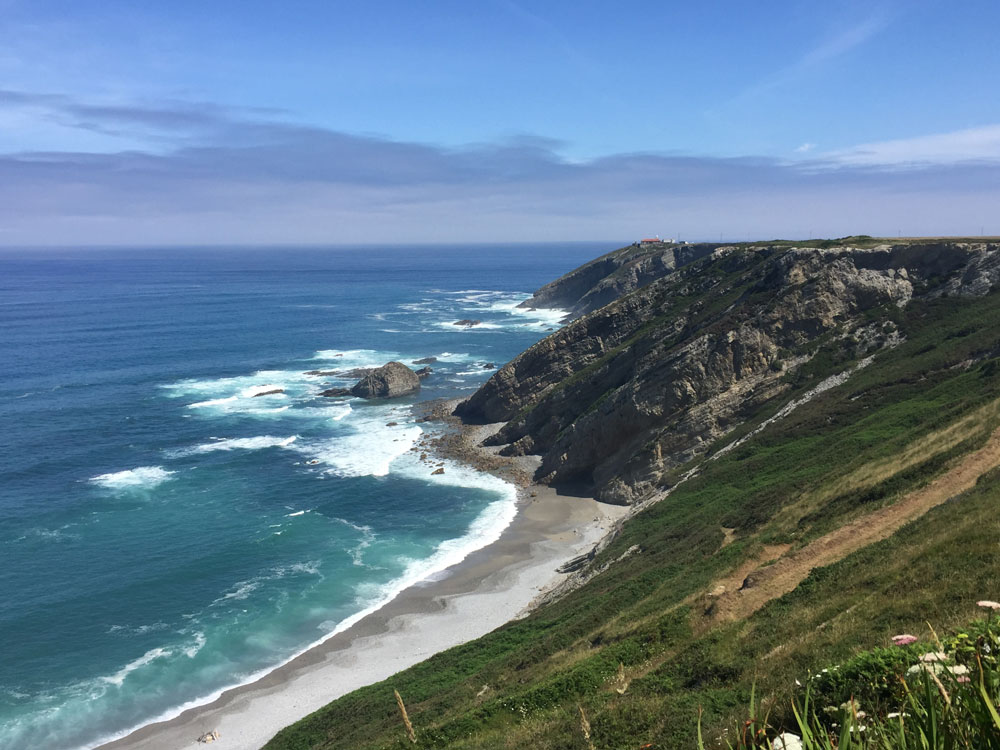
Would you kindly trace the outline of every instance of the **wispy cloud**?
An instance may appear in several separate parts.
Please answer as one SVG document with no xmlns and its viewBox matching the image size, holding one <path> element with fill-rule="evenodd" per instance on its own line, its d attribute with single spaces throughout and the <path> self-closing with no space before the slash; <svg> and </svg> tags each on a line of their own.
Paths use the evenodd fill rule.
<svg viewBox="0 0 1000 750">
<path fill-rule="evenodd" d="M 1000 123 L 944 133 L 889 140 L 864 144 L 826 154 L 824 158 L 837 164 L 859 166 L 889 166 L 898 167 L 933 164 L 954 164 L 962 162 L 987 161 L 1000 161 Z"/>
<path fill-rule="evenodd" d="M 266 108 L 231 108 L 207 102 L 166 101 L 153 104 L 84 101 L 62 94 L 0 89 L 0 110 L 32 110 L 40 117 L 67 127 L 93 131 L 111 135 L 145 135 L 150 137 L 204 135 L 220 132 L 245 122 L 250 118 L 282 114 L 281 110 Z"/>
<path fill-rule="evenodd" d="M 1000 162 L 983 161 L 984 154 L 1000 153 L 1000 127 L 863 146 L 853 150 L 791 162 L 762 158 L 706 158 L 645 153 L 612 154 L 586 161 L 569 161 L 560 142 L 526 136 L 456 148 L 362 136 L 283 122 L 264 113 L 206 108 L 184 102 L 137 106 L 80 101 L 58 95 L 5 92 L 7 106 L 37 106 L 80 127 L 127 128 L 143 132 L 173 134 L 163 147 L 100 153 L 64 151 L 0 153 L 0 244 L 103 243 L 385 242 L 623 238 L 649 232 L 686 237 L 742 236 L 881 234 L 904 228 L 909 234 L 969 232 L 988 223 L 1000 198 Z"/>
<path fill-rule="evenodd" d="M 748 85 L 727 103 L 729 107 L 740 104 L 802 79 L 811 71 L 850 53 L 883 31 L 889 24 L 889 16 L 884 13 L 877 13 L 833 35 L 820 40 L 811 48 L 791 63 Z"/>
</svg>

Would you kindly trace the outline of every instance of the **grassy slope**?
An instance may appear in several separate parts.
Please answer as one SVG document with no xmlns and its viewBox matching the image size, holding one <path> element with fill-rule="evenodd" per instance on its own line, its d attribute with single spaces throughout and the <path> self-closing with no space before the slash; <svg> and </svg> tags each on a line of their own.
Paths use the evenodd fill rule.
<svg viewBox="0 0 1000 750">
<path fill-rule="evenodd" d="M 636 748 L 649 741 L 665 748 L 691 747 L 698 706 L 705 706 L 705 725 L 718 729 L 739 715 L 753 679 L 762 689 L 778 694 L 807 671 L 884 641 L 893 632 L 918 630 L 926 619 L 940 626 L 970 618 L 967 602 L 996 592 L 1000 579 L 1000 528 L 993 508 L 1000 497 L 1000 481 L 991 476 L 959 500 L 940 507 L 887 540 L 814 572 L 796 590 L 768 604 L 745 621 L 708 627 L 702 596 L 709 584 L 758 554 L 763 543 L 803 544 L 850 518 L 889 503 L 938 474 L 984 442 L 997 420 L 986 406 L 1000 397 L 1000 365 L 989 358 L 967 369 L 957 365 L 970 358 L 1000 353 L 1000 295 L 982 299 L 914 303 L 898 319 L 909 340 L 840 387 L 812 401 L 731 453 L 705 464 L 701 474 L 631 521 L 603 557 L 613 559 L 634 544 L 642 550 L 562 600 L 474 642 L 443 653 L 395 677 L 342 698 L 278 734 L 268 748 L 407 747 L 391 689 L 400 689 L 423 746 L 585 748 L 578 726 L 577 703 L 588 710 L 596 748 Z M 624 696 L 611 689 L 619 662 L 632 682 Z M 824 374 L 820 365 L 795 377 L 800 392 Z M 736 528 L 736 541 L 722 548 L 723 527 Z M 947 429 L 978 410 L 975 417 L 948 433 Z M 848 363 L 828 362 L 835 372 Z"/>
</svg>

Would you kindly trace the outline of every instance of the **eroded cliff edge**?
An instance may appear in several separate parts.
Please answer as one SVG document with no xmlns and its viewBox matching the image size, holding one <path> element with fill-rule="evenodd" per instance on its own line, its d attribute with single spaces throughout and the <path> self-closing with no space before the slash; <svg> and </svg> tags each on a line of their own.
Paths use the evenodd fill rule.
<svg viewBox="0 0 1000 750">
<path fill-rule="evenodd" d="M 867 248 L 840 242 L 827 247 L 790 247 L 785 243 L 734 246 L 680 245 L 623 248 L 585 265 L 540 290 L 526 305 L 560 307 L 583 315 L 499 369 L 485 385 L 455 410 L 466 421 L 507 423 L 490 441 L 508 455 L 537 454 L 543 458 L 535 479 L 552 484 L 585 483 L 605 502 L 631 504 L 674 482 L 671 471 L 695 456 L 713 451 L 731 430 L 778 410 L 794 394 L 906 337 L 894 312 L 919 297 L 985 294 L 1000 282 L 1000 244 L 942 241 L 875 244 Z"/>
</svg>

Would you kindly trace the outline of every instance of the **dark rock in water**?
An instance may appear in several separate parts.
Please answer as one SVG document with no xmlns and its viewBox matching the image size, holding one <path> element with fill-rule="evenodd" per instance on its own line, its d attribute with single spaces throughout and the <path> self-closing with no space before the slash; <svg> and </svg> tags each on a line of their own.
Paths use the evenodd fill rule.
<svg viewBox="0 0 1000 750">
<path fill-rule="evenodd" d="M 432 475 L 441 475 L 445 473 L 445 472 L 444 468 L 438 468 L 432 472 Z"/>
<path fill-rule="evenodd" d="M 417 364 L 424 365 L 436 363 L 439 358 L 431 356 L 432 357 L 427 357 L 419 359 L 413 361 L 413 364 Z"/>
<path fill-rule="evenodd" d="M 420 387 L 420 379 L 416 373 L 402 363 L 393 361 L 368 373 L 350 389 L 350 394 L 368 399 L 377 398 L 392 398 L 411 394 L 417 392 Z"/>
<path fill-rule="evenodd" d="M 458 321 L 453 324 L 457 326 L 462 326 L 470 328 L 477 325 L 481 324 L 480 320 L 463 319 Z"/>
<path fill-rule="evenodd" d="M 343 388 L 332 388 L 323 391 L 318 395 L 328 397 L 336 397 L 351 396 L 351 390 Z"/>
<path fill-rule="evenodd" d="M 492 362 L 488 362 L 490 363 L 485 363 L 482 365 L 482 369 L 487 370 L 491 370 L 496 369 L 496 364 Z"/>
<path fill-rule="evenodd" d="M 304 373 L 304 374 L 312 376 L 322 376 L 329 377 L 338 375 L 338 371 L 332 370 L 311 370 Z"/>
<path fill-rule="evenodd" d="M 282 394 L 285 392 L 283 388 L 278 388 L 252 394 L 252 397 L 257 397 L 271 395 Z"/>
<path fill-rule="evenodd" d="M 398 423 L 394 421 L 386 423 L 386 425 L 387 427 L 398 426 Z"/>
<path fill-rule="evenodd" d="M 432 374 L 433 370 L 429 367 L 424 367 L 418 370 L 414 373 L 421 379 L 425 378 Z"/>
</svg>

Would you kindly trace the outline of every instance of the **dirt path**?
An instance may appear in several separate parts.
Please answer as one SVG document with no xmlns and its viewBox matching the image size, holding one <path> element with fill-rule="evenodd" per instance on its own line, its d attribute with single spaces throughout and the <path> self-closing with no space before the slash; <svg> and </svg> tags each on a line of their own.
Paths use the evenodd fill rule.
<svg viewBox="0 0 1000 750">
<path fill-rule="evenodd" d="M 794 590 L 813 568 L 829 565 L 863 547 L 888 537 L 907 523 L 921 516 L 932 508 L 973 487 L 980 476 L 1000 464 L 1000 428 L 990 436 L 985 446 L 965 457 L 961 462 L 926 486 L 907 495 L 894 504 L 857 519 L 810 543 L 798 551 L 780 557 L 769 565 L 761 566 L 767 560 L 761 558 L 709 586 L 707 614 L 708 624 L 746 618 L 769 601 Z M 739 588 L 746 579 L 747 588 Z M 765 556 L 773 559 L 773 553 Z"/>
</svg>

